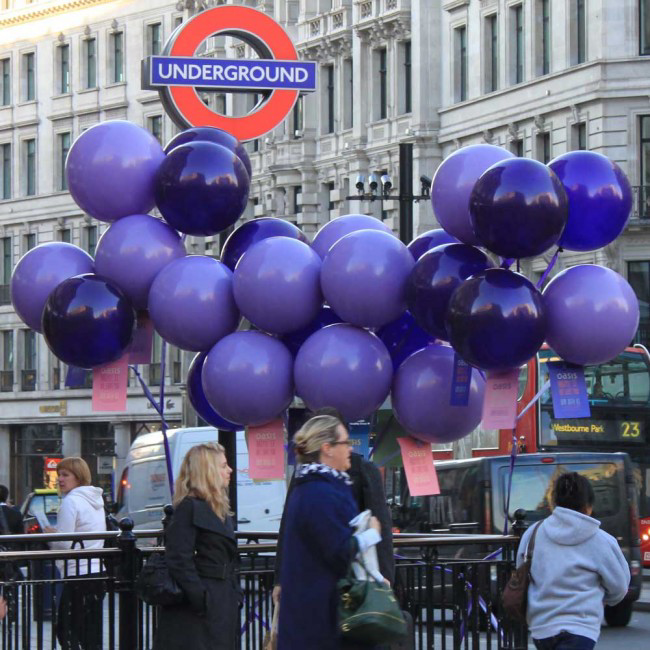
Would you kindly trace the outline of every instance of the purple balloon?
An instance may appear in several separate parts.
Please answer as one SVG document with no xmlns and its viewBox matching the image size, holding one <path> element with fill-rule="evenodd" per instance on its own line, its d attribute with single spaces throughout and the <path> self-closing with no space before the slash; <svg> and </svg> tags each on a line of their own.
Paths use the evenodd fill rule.
<svg viewBox="0 0 650 650">
<path fill-rule="evenodd" d="M 338 409 L 346 420 L 353 421 L 366 417 L 379 407 L 389 394 L 393 370 L 390 356 L 384 345 L 376 335 L 348 324 L 334 324 L 317 331 L 301 347 L 296 358 L 294 373 L 297 393 L 311 410 L 315 410 L 326 406 Z"/>
<path fill-rule="evenodd" d="M 154 178 L 165 157 L 160 143 L 150 132 L 128 121 L 113 120 L 96 124 L 78 136 L 69 151 L 65 166 L 68 188 L 74 200 L 84 212 L 102 221 L 111 222 L 129 215 L 148 213 L 154 206 Z"/>
<path fill-rule="evenodd" d="M 617 164 L 601 154 L 589 151 L 572 151 L 556 158 L 549 163 L 549 167 L 553 170 L 563 185 L 568 197 L 568 222 L 558 245 L 568 250 L 581 251 L 591 251 L 605 246 L 615 240 L 625 229 L 632 207 L 632 193 L 630 184 L 625 174 Z"/>
<path fill-rule="evenodd" d="M 321 258 L 324 259 L 331 247 L 343 237 L 353 232 L 361 230 L 371 230 L 380 231 L 392 234 L 390 228 L 377 218 L 368 215 L 356 214 L 352 214 L 339 217 L 325 224 L 318 231 L 312 242 L 312 247 Z"/>
<path fill-rule="evenodd" d="M 461 243 L 458 239 L 449 234 L 443 229 L 434 229 L 426 232 L 420 235 L 408 244 L 407 246 L 416 261 L 429 250 L 445 244 L 454 243 Z"/>
<path fill-rule="evenodd" d="M 190 365 L 186 382 L 188 397 L 192 406 L 196 412 L 204 421 L 220 430 L 236 431 L 241 427 L 221 417 L 210 405 L 203 390 L 202 379 L 202 369 L 208 353 L 202 352 L 196 355 Z"/>
<path fill-rule="evenodd" d="M 151 286 L 148 305 L 150 316 L 157 332 L 168 342 L 182 349 L 194 351 L 207 351 L 218 341 L 237 328 L 239 316 L 232 292 L 232 271 L 216 260 L 209 257 L 192 255 L 172 261 L 157 275 Z"/>
<path fill-rule="evenodd" d="M 293 396 L 293 356 L 280 341 L 264 333 L 253 331 L 238 331 L 225 337 L 210 350 L 203 366 L 202 381 L 204 391 L 209 403 L 219 415 L 234 423 L 247 426 L 262 425 L 278 417 L 291 403 Z"/>
<path fill-rule="evenodd" d="M 483 173 L 494 164 L 505 159 L 514 158 L 514 154 L 503 148 L 487 144 L 478 144 L 461 148 L 442 161 L 432 180 L 431 199 L 434 215 L 444 230 L 464 243 L 472 245 L 480 245 L 480 241 L 475 234 L 470 220 L 469 207 L 470 194 L 476 182 Z"/>
<path fill-rule="evenodd" d="M 345 321 L 363 327 L 380 327 L 398 318 L 406 308 L 406 289 L 408 277 L 414 265 L 413 257 L 404 244 L 391 234 L 374 230 L 362 230 L 348 235 L 339 240 L 330 250 L 323 262 L 321 273 L 321 284 L 326 301 Z"/>
<path fill-rule="evenodd" d="M 308 245 L 308 239 L 298 227 L 286 220 L 272 217 L 262 217 L 246 222 L 231 233 L 221 250 L 220 260 L 233 271 L 242 255 L 254 244 L 270 237 L 280 236 L 294 238 Z"/>
<path fill-rule="evenodd" d="M 127 297 L 117 288 L 104 279 L 94 274 L 84 274 L 67 279 L 57 286 L 48 297 L 42 319 L 43 334 L 46 342 L 53 354 L 66 364 L 83 368 L 93 368 L 119 359 L 130 344 L 136 322 L 136 313 Z"/>
<path fill-rule="evenodd" d="M 407 288 L 407 301 L 408 307 L 418 325 L 429 334 L 444 340 L 449 338 L 445 325 L 445 318 L 449 301 L 453 292 L 464 280 L 473 275 L 494 266 L 486 254 L 477 248 L 464 244 L 445 244 L 427 252 L 417 261 L 409 277 Z"/>
<path fill-rule="evenodd" d="M 557 243 L 566 225 L 568 217 L 568 202 L 563 186 L 553 171 L 541 162 L 526 158 L 514 158 L 497 163 L 484 172 L 474 186 L 470 199 L 471 222 L 477 238 L 487 249 L 503 257 L 519 259 L 538 256 Z"/>
<path fill-rule="evenodd" d="M 385 345 L 391 357 L 394 371 L 413 353 L 423 348 L 436 342 L 436 339 L 419 327 L 409 311 L 405 311 L 397 320 L 384 326 L 377 331 L 377 335 Z"/>
<path fill-rule="evenodd" d="M 123 291 L 137 309 L 147 309 L 149 289 L 157 274 L 171 261 L 186 255 L 185 247 L 178 233 L 165 223 L 148 215 L 133 215 L 123 218 L 111 225 L 98 242 L 95 255 L 95 267 L 98 274 L 106 278 Z"/>
<path fill-rule="evenodd" d="M 392 391 L 392 406 L 396 419 L 411 435 L 427 442 L 446 443 L 457 440 L 471 433 L 481 422 L 485 381 L 478 370 L 472 367 L 468 403 L 464 406 L 454 406 L 450 404 L 452 382 L 454 367 L 454 352 L 450 347 L 442 345 L 431 345 L 410 356 L 399 368 L 394 379 Z"/>
<path fill-rule="evenodd" d="M 250 178 L 252 178 L 252 168 L 249 156 L 245 147 L 237 138 L 226 131 L 213 127 L 193 127 L 185 130 L 174 136 L 164 148 L 164 153 L 167 154 L 176 147 L 189 142 L 203 141 L 212 142 L 225 147 L 230 150 L 238 156 L 244 165 Z"/>
<path fill-rule="evenodd" d="M 155 194 L 156 204 L 165 220 L 176 230 L 190 235 L 201 236 L 214 235 L 234 224 L 243 213 L 247 205 L 250 183 L 249 175 L 239 157 L 227 148 L 211 142 L 197 141 L 178 146 L 167 155 L 160 166 L 155 183 Z"/>
<path fill-rule="evenodd" d="M 261 241 L 252 246 L 240 260 L 234 272 L 233 285 L 234 298 L 243 316 L 259 329 L 276 334 L 285 334 L 306 327 L 318 314 L 323 302 L 320 286 L 321 261 L 317 254 L 306 244 L 298 240 L 285 237 L 272 237 Z"/>
<path fill-rule="evenodd" d="M 580 365 L 600 364 L 608 361 L 624 350 L 634 337 L 639 323 L 639 303 L 634 291 L 625 279 L 615 272 L 602 266 L 586 264 L 568 268 L 554 277 L 544 290 L 543 297 L 548 319 L 547 343 L 566 361 Z"/>
<path fill-rule="evenodd" d="M 309 337 L 317 331 L 329 325 L 343 322 L 341 318 L 328 306 L 324 305 L 321 308 L 315 319 L 312 320 L 306 327 L 281 337 L 282 341 L 294 356 L 297 354 L 300 348 Z"/>
<path fill-rule="evenodd" d="M 22 321 L 35 331 L 41 332 L 41 323 L 44 307 L 50 293 L 63 281 L 74 276 L 93 272 L 94 265 L 92 257 L 76 246 L 62 242 L 49 242 L 35 247 L 23 255 L 13 270 L 10 283 L 11 299 L 15 310 Z"/>
<path fill-rule="evenodd" d="M 526 277 L 505 269 L 488 269 L 464 281 L 453 294 L 449 303 L 445 325 L 453 347 L 466 362 L 482 370 L 501 371 L 518 367 L 534 356 L 544 342 L 547 322 L 542 295 Z"/>
</svg>

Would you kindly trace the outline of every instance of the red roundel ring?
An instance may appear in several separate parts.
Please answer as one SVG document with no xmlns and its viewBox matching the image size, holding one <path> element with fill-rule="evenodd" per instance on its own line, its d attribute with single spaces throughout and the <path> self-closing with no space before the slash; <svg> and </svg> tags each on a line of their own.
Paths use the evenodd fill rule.
<svg viewBox="0 0 650 650">
<path fill-rule="evenodd" d="M 169 56 L 192 57 L 202 42 L 210 36 L 219 32 L 230 31 L 247 32 L 265 43 L 272 53 L 274 60 L 298 60 L 297 52 L 289 37 L 280 25 L 264 13 L 248 7 L 227 5 L 222 5 L 198 14 L 183 25 L 169 51 Z M 218 114 L 209 109 L 200 98 L 195 88 L 186 86 L 170 86 L 168 90 L 170 98 L 179 114 L 192 126 L 211 126 L 227 131 L 242 141 L 258 138 L 276 127 L 291 111 L 299 94 L 298 90 L 275 89 L 268 100 L 257 110 L 243 117 L 229 117 Z"/>
</svg>

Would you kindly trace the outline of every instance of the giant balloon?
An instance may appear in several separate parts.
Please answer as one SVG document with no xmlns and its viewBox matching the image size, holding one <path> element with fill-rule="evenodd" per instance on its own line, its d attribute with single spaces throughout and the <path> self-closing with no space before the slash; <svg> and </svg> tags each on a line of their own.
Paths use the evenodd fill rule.
<svg viewBox="0 0 650 650">
<path fill-rule="evenodd" d="M 347 421 L 354 421 L 368 416 L 382 404 L 390 390 L 393 369 L 390 356 L 384 345 L 376 335 L 348 324 L 334 324 L 315 332 L 301 347 L 295 361 L 295 374 L 296 392 L 312 411 L 324 407 L 332 407 L 338 409 Z"/>
<path fill-rule="evenodd" d="M 160 166 L 155 183 L 156 204 L 167 223 L 177 230 L 190 235 L 203 236 L 214 235 L 234 224 L 243 213 L 247 204 L 250 182 L 245 166 L 236 154 L 222 146 L 211 142 L 198 141 L 180 145 L 169 152 Z"/>
<path fill-rule="evenodd" d="M 66 364 L 83 368 L 91 368 L 114 361 L 121 357 L 131 341 L 136 321 L 136 314 L 130 302 L 122 292 L 103 278 L 93 274 L 83 274 L 65 280 L 54 289 L 47 299 L 42 320 L 42 329 L 45 340 L 53 354 Z"/>
<path fill-rule="evenodd" d="M 460 406 L 450 405 L 454 364 L 454 352 L 450 347 L 438 344 L 429 346 L 414 353 L 402 363 L 396 373 L 391 394 L 393 411 L 398 422 L 412 435 L 427 442 L 446 443 L 459 439 L 470 433 L 481 423 L 485 381 L 478 370 L 472 368 L 467 405 Z"/>
<path fill-rule="evenodd" d="M 170 261 L 186 255 L 185 247 L 178 233 L 165 223 L 148 215 L 132 215 L 123 218 L 111 225 L 98 242 L 95 255 L 95 264 L 96 272 L 109 280 L 124 292 L 131 301 L 136 309 L 146 309 L 150 286 L 157 275 Z"/>
<path fill-rule="evenodd" d="M 577 251 L 592 251 L 609 244 L 623 232 L 629 218 L 632 205 L 632 191 L 627 177 L 618 165 L 600 153 L 588 151 L 572 151 L 556 158 L 549 163 L 549 167 L 553 170 L 563 185 L 568 197 L 569 211 L 568 222 L 559 243 L 562 248 Z"/>
<path fill-rule="evenodd" d="M 182 349 L 194 351 L 207 351 L 219 340 L 234 330 L 238 326 L 239 314 L 233 297 L 232 284 L 232 272 L 217 260 L 206 256 L 188 256 L 173 261 L 164 268 L 156 277 L 151 286 L 148 305 L 151 318 L 157 332 L 168 342 Z"/>
<path fill-rule="evenodd" d="M 412 353 L 434 343 L 436 339 L 419 327 L 409 311 L 405 311 L 398 319 L 384 326 L 377 331 L 377 335 L 386 347 L 392 359 L 394 370 L 396 370 Z"/>
<path fill-rule="evenodd" d="M 449 234 L 443 229 L 436 229 L 427 231 L 416 238 L 407 245 L 413 256 L 416 261 L 429 250 L 445 244 L 454 243 L 460 243 L 458 239 Z"/>
<path fill-rule="evenodd" d="M 165 157 L 161 146 L 158 141 L 150 132 L 128 121 L 113 120 L 99 123 L 89 128 L 77 137 L 69 151 L 65 166 L 68 188 L 74 200 L 84 212 L 100 220 L 111 222 L 128 215 L 148 213 L 154 206 L 154 178 Z"/>
<path fill-rule="evenodd" d="M 413 257 L 404 244 L 391 234 L 374 230 L 360 230 L 344 237 L 334 244 L 324 259 L 321 272 L 321 284 L 326 301 L 344 321 L 363 327 L 380 327 L 398 318 L 406 308 L 406 284 L 414 262 Z"/>
<path fill-rule="evenodd" d="M 480 243 L 495 254 L 508 258 L 525 258 L 540 255 L 558 242 L 566 225 L 568 217 L 568 202 L 564 188 L 554 172 L 541 162 L 526 158 L 514 158 L 497 163 L 484 172 L 476 183 L 470 197 L 470 210 L 472 227 Z"/>
<path fill-rule="evenodd" d="M 320 228 L 313 240 L 312 247 L 322 259 L 324 258 L 332 246 L 343 237 L 353 232 L 367 229 L 380 231 L 392 234 L 390 228 L 377 218 L 368 215 L 356 214 L 349 214 L 333 219 Z"/>
<path fill-rule="evenodd" d="M 464 360 L 478 368 L 490 371 L 499 371 L 518 367 L 534 356 L 544 341 L 547 321 L 541 293 L 522 275 L 503 269 L 489 269 L 464 281 L 453 294 L 449 303 L 445 325 L 453 347 Z"/>
<path fill-rule="evenodd" d="M 344 322 L 329 306 L 323 305 L 313 320 L 306 326 L 298 330 L 285 335 L 280 338 L 294 356 L 297 354 L 300 348 L 309 337 L 317 331 L 329 325 Z"/>
<path fill-rule="evenodd" d="M 220 416 L 230 421 L 241 425 L 252 426 L 264 424 L 278 417 L 291 403 L 293 396 L 293 356 L 280 341 L 264 333 L 253 331 L 238 331 L 225 337 L 211 349 L 204 363 L 202 374 L 202 384 L 209 403 Z"/>
<path fill-rule="evenodd" d="M 13 270 L 10 283 L 12 304 L 18 315 L 29 327 L 40 332 L 43 312 L 49 294 L 63 281 L 74 276 L 93 272 L 93 261 L 90 255 L 76 246 L 62 242 L 49 242 L 35 247 L 23 255 Z"/>
<path fill-rule="evenodd" d="M 543 297 L 548 319 L 547 343 L 566 361 L 581 365 L 598 364 L 608 361 L 625 349 L 635 336 L 639 321 L 639 303 L 634 291 L 625 279 L 615 272 L 602 266 L 586 264 L 570 267 L 554 277 L 544 290 Z"/>
<path fill-rule="evenodd" d="M 469 208 L 470 193 L 479 177 L 493 164 L 506 159 L 513 158 L 514 154 L 503 148 L 487 144 L 478 144 L 464 147 L 449 155 L 438 167 L 432 181 L 431 199 L 434 215 L 444 230 L 464 243 L 472 245 L 479 245 L 479 241 L 474 232 L 470 221 Z"/>
<path fill-rule="evenodd" d="M 407 288 L 407 301 L 408 307 L 418 325 L 430 335 L 448 341 L 448 335 L 445 325 L 445 317 L 449 301 L 454 290 L 467 278 L 494 265 L 480 249 L 464 244 L 445 244 L 427 252 L 417 261 L 409 277 Z"/>
</svg>

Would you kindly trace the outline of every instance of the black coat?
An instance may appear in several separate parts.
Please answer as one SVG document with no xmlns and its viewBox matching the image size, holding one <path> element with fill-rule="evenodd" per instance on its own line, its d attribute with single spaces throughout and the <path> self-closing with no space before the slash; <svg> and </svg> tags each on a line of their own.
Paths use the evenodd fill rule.
<svg viewBox="0 0 650 650">
<path fill-rule="evenodd" d="M 0 523 L 0 534 L 24 534 L 23 523 L 23 518 L 21 512 L 16 508 L 11 506 L 3 505 L 1 507 L 6 520 L 9 531 L 2 531 L 2 526 Z"/>
<path fill-rule="evenodd" d="M 203 500 L 187 497 L 177 507 L 166 533 L 166 555 L 169 572 L 182 588 L 188 601 L 182 605 L 162 608 L 153 650 L 234 650 L 238 638 L 240 590 L 238 584 L 237 561 L 237 546 L 231 519 L 221 520 Z"/>
</svg>

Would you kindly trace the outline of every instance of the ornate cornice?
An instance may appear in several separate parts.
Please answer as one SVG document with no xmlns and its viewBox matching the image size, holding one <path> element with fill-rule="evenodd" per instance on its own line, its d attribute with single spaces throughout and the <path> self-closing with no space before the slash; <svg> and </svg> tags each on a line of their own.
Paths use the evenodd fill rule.
<svg viewBox="0 0 650 650">
<path fill-rule="evenodd" d="M 29 5 L 20 9 L 0 13 L 0 28 L 4 28 L 11 27 L 36 21 L 72 11 L 84 9 L 94 6 L 113 3 L 115 0 L 66 0 L 58 3 L 52 2 L 39 5 Z"/>
<path fill-rule="evenodd" d="M 352 48 L 352 35 L 348 32 L 343 32 L 332 35 L 326 35 L 317 40 L 306 43 L 298 46 L 300 57 L 306 60 L 314 60 L 320 62 L 325 62 L 333 59 L 339 56 L 347 57 L 351 56 Z"/>
<path fill-rule="evenodd" d="M 411 19 L 410 12 L 402 12 L 387 16 L 382 16 L 355 25 L 354 28 L 356 34 L 364 43 L 368 43 L 372 46 L 380 45 L 391 39 L 397 39 L 399 40 L 407 38 L 411 32 Z"/>
</svg>

